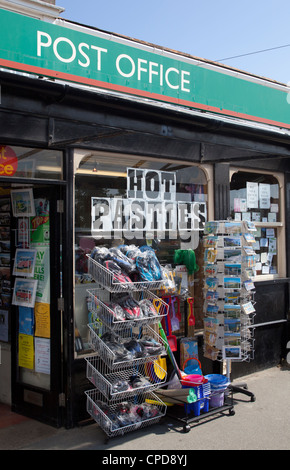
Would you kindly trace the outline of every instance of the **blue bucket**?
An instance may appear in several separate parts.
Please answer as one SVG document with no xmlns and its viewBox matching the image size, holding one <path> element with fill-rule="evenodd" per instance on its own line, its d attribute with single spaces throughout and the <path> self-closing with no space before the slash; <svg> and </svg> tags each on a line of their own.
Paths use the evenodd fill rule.
<svg viewBox="0 0 290 470">
<path fill-rule="evenodd" d="M 207 378 L 211 386 L 211 389 L 214 391 L 223 391 L 227 388 L 230 383 L 229 379 L 225 376 L 220 374 L 210 374 L 205 376 L 205 378 Z"/>
</svg>

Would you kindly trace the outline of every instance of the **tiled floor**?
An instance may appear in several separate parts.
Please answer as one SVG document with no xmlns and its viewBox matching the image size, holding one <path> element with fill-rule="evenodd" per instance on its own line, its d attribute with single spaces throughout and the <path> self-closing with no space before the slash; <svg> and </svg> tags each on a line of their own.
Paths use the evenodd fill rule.
<svg viewBox="0 0 290 470">
<path fill-rule="evenodd" d="M 12 411 L 10 406 L 5 404 L 0 403 L 0 429 L 7 428 L 7 427 L 21 423 L 21 422 L 29 420 L 30 419 L 26 417 L 18 414 Z"/>
</svg>

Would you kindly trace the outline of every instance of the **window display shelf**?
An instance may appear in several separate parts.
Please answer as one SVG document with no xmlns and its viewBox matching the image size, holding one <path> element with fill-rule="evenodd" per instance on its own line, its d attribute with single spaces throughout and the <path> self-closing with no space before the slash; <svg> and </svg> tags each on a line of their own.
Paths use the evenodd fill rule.
<svg viewBox="0 0 290 470">
<path fill-rule="evenodd" d="M 281 222 L 268 222 L 270 221 L 265 222 L 261 222 L 255 221 L 255 226 L 258 227 L 283 227 L 283 223 Z"/>
</svg>

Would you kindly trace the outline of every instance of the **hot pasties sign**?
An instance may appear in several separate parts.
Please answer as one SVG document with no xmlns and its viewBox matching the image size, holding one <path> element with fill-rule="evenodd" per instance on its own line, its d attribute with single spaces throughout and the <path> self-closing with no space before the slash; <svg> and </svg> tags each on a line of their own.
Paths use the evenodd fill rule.
<svg viewBox="0 0 290 470">
<path fill-rule="evenodd" d="M 127 168 L 127 198 L 118 197 L 114 198 L 91 197 L 91 205 L 92 223 L 91 227 L 92 235 L 96 238 L 116 239 L 125 238 L 129 240 L 134 239 L 167 238 L 176 240 L 179 236 L 182 241 L 190 242 L 193 232 L 203 230 L 206 219 L 206 204 L 195 202 L 178 200 L 176 174 L 172 172 Z"/>
</svg>

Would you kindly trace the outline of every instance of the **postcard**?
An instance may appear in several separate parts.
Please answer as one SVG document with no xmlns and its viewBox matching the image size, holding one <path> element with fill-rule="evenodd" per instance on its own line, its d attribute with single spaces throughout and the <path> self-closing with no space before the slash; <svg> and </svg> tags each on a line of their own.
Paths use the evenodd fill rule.
<svg viewBox="0 0 290 470">
<path fill-rule="evenodd" d="M 253 302 L 248 302 L 244 304 L 242 304 L 242 308 L 245 313 L 247 314 L 254 313 L 255 311 L 254 307 L 252 303 Z"/>
<path fill-rule="evenodd" d="M 241 287 L 241 278 L 239 277 L 225 277 L 224 280 L 224 288 L 229 289 L 236 289 Z"/>
<path fill-rule="evenodd" d="M 235 249 L 229 248 L 231 249 L 226 248 L 228 249 L 224 249 L 224 253 L 223 258 L 228 262 L 241 262 L 241 249 Z"/>
<path fill-rule="evenodd" d="M 13 305 L 23 306 L 30 307 L 34 307 L 35 302 L 36 290 L 38 281 L 33 279 L 16 278 L 14 286 L 12 302 Z"/>
<path fill-rule="evenodd" d="M 240 305 L 236 305 L 226 304 L 224 306 L 224 312 L 227 318 L 239 319 L 241 313 L 241 309 Z M 226 319 L 225 317 L 225 321 L 226 323 Z"/>
<path fill-rule="evenodd" d="M 244 237 L 247 243 L 254 243 L 255 241 L 255 239 L 253 235 L 249 233 L 244 233 Z"/>
<path fill-rule="evenodd" d="M 36 249 L 16 249 L 16 250 L 13 269 L 13 275 L 18 276 L 32 277 L 34 276 L 34 272 L 36 257 Z"/>
<path fill-rule="evenodd" d="M 224 323 L 224 332 L 225 336 L 227 335 L 236 336 L 240 336 L 241 324 L 240 319 L 236 318 L 225 318 Z"/>
<path fill-rule="evenodd" d="M 248 281 L 244 281 L 244 286 L 247 291 L 249 291 L 255 289 L 255 285 L 254 284 L 251 280 L 246 280 Z"/>
<path fill-rule="evenodd" d="M 35 211 L 33 195 L 33 190 L 30 188 L 26 189 L 22 189 L 12 190 L 11 191 L 12 211 L 14 217 L 22 217 L 35 216 Z"/>
<path fill-rule="evenodd" d="M 224 299 L 225 303 L 233 304 L 238 305 L 240 302 L 240 291 L 233 291 L 231 292 L 226 292 L 225 295 Z"/>
<path fill-rule="evenodd" d="M 241 223 L 235 222 L 225 222 L 224 227 L 226 233 L 237 234 L 239 234 L 241 231 Z"/>
<path fill-rule="evenodd" d="M 239 346 L 224 346 L 223 349 L 223 359 L 241 359 L 241 347 Z"/>
<path fill-rule="evenodd" d="M 240 275 L 241 273 L 241 264 L 239 263 L 225 263 L 224 266 L 224 274 L 229 275 Z"/>
<path fill-rule="evenodd" d="M 239 237 L 224 237 L 224 247 L 227 248 L 240 248 L 241 246 L 241 238 Z"/>
<path fill-rule="evenodd" d="M 211 290 L 216 290 L 219 284 L 219 281 L 217 277 L 207 277 L 205 281 L 206 287 Z"/>
</svg>

